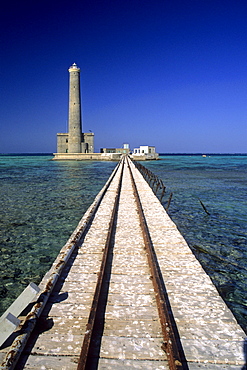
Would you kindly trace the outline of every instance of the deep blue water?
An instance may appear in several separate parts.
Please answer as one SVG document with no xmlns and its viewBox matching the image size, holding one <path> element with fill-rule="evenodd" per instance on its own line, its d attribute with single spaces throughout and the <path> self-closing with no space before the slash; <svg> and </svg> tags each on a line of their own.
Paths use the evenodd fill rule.
<svg viewBox="0 0 247 370">
<path fill-rule="evenodd" d="M 116 164 L 115 162 L 67 161 L 52 161 L 50 155 L 34 156 L 2 155 L 0 159 L 0 206 L 1 212 L 0 225 L 0 314 L 5 310 L 30 281 L 39 282 L 74 229 L 82 216 L 108 178 Z M 165 207 L 171 191 L 173 195 L 168 212 L 189 244 L 192 250 L 214 282 L 223 297 L 244 329 L 247 329 L 247 217 L 246 213 L 247 197 L 247 156 L 241 155 L 218 156 L 214 155 L 203 157 L 199 155 L 164 155 L 160 161 L 141 162 L 162 179 L 168 189 L 162 201 Z M 199 199 L 203 202 L 210 215 L 206 214 L 201 205 Z"/>
</svg>

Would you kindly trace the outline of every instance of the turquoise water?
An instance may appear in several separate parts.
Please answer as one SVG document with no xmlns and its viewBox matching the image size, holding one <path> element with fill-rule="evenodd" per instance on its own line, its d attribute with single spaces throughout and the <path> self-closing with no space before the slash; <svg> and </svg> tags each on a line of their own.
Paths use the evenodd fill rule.
<svg viewBox="0 0 247 370">
<path fill-rule="evenodd" d="M 66 161 L 51 161 L 51 156 L 5 156 L 0 156 L 0 207 L 1 211 L 0 224 L 0 313 L 5 310 L 30 281 L 39 282 L 74 229 L 82 216 L 108 178 L 115 166 L 116 162 Z M 195 254 L 214 282 L 220 292 L 242 326 L 246 331 L 247 325 L 247 230 L 246 199 L 247 189 L 247 156 L 161 156 L 162 160 L 142 163 L 162 179 L 168 190 L 162 202 L 166 206 L 170 192 L 174 192 L 168 212 L 186 239 Z M 204 203 L 210 215 L 206 214 L 201 205 L 199 199 Z"/>
</svg>

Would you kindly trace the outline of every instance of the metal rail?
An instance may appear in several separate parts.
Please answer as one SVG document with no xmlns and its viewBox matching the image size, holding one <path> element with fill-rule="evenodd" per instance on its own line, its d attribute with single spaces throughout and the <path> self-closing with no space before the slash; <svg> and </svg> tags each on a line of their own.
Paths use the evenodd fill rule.
<svg viewBox="0 0 247 370">
<path fill-rule="evenodd" d="M 116 194 L 113 209 L 110 220 L 109 224 L 107 237 L 103 253 L 100 271 L 98 275 L 97 283 L 92 304 L 89 317 L 83 342 L 79 359 L 77 370 L 84 370 L 86 367 L 90 345 L 91 343 L 92 335 L 94 328 L 97 311 L 99 308 L 99 303 L 102 286 L 103 280 L 105 273 L 108 258 L 112 241 L 114 230 L 114 225 L 116 220 L 117 214 L 117 210 L 119 202 L 123 174 L 123 170 L 124 166 L 122 161 L 122 166 L 121 173 Z"/>
</svg>

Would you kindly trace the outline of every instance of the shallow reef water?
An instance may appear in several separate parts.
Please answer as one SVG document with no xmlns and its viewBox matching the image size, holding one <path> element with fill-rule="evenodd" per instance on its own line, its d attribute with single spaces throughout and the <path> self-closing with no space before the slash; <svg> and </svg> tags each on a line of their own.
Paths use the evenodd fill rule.
<svg viewBox="0 0 247 370">
<path fill-rule="evenodd" d="M 27 285 L 31 281 L 38 284 L 52 263 L 85 212 L 116 166 L 116 162 L 76 161 L 52 161 L 51 155 L 0 155 L 0 207 L 1 211 L 0 224 L 0 315 Z M 209 155 L 205 157 L 200 155 L 161 155 L 161 160 L 141 162 L 161 179 L 166 186 L 166 193 L 161 202 L 166 207 L 170 193 L 173 193 L 168 212 L 194 253 L 243 328 L 247 332 L 247 216 L 246 212 L 247 200 L 247 155 Z M 201 201 L 206 208 L 208 213 L 203 209 Z"/>
</svg>

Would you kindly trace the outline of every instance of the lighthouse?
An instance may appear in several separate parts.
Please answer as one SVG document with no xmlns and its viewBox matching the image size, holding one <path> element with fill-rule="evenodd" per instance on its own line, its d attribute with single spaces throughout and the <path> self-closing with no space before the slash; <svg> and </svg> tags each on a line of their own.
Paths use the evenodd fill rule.
<svg viewBox="0 0 247 370">
<path fill-rule="evenodd" d="M 75 62 L 68 70 L 70 75 L 69 82 L 69 115 L 68 119 L 69 125 L 68 124 L 69 129 L 68 148 L 68 153 L 81 153 L 82 133 L 81 107 L 80 86 L 80 70 L 77 66 Z"/>
<path fill-rule="evenodd" d="M 80 68 L 74 62 L 69 69 L 69 101 L 68 124 L 68 133 L 57 133 L 57 153 L 79 154 L 80 153 L 94 153 L 94 133 L 91 132 L 85 133 L 82 132 L 81 98 L 80 83 Z M 70 155 L 68 158 L 72 158 Z"/>
</svg>

